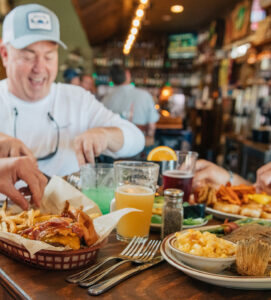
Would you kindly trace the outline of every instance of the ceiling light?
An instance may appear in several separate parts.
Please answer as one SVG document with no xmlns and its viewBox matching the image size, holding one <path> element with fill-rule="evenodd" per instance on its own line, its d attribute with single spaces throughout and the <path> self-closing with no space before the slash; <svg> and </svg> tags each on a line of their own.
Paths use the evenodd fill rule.
<svg viewBox="0 0 271 300">
<path fill-rule="evenodd" d="M 140 0 L 140 3 L 143 4 L 147 4 L 149 0 Z"/>
<path fill-rule="evenodd" d="M 173 5 L 173 7 L 172 5 L 170 9 L 171 11 L 171 12 L 175 13 L 179 13 L 183 12 L 184 8 L 182 5 Z"/>
</svg>

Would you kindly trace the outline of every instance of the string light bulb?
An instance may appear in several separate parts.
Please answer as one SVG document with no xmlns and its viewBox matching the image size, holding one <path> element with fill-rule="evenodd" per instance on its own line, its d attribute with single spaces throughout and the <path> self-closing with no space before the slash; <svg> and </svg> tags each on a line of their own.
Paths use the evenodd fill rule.
<svg viewBox="0 0 271 300">
<path fill-rule="evenodd" d="M 142 20 L 145 14 L 145 10 L 147 9 L 149 2 L 149 0 L 138 0 L 139 2 L 138 6 L 135 12 L 135 16 L 132 21 L 130 31 L 127 37 L 123 48 L 123 52 L 125 55 L 129 54 L 133 44 L 134 44 L 137 34 L 138 34 L 141 23 Z"/>
<path fill-rule="evenodd" d="M 138 29 L 134 27 L 132 27 L 131 32 L 134 36 L 135 35 L 138 33 Z"/>
<path fill-rule="evenodd" d="M 138 10 L 137 8 L 136 15 L 136 16 L 140 18 L 144 16 L 144 12 L 143 9 L 139 8 Z"/>
<path fill-rule="evenodd" d="M 140 23 L 141 22 L 137 19 L 134 19 L 132 23 L 133 26 L 135 27 L 139 27 Z"/>
</svg>

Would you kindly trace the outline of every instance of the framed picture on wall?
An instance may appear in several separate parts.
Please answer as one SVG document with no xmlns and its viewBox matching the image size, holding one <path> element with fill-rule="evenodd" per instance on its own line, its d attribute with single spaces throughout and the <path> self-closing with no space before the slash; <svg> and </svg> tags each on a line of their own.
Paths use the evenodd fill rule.
<svg viewBox="0 0 271 300">
<path fill-rule="evenodd" d="M 250 0 L 246 0 L 236 5 L 234 9 L 231 14 L 232 26 L 232 40 L 237 40 L 241 38 L 242 38 L 248 34 L 250 26 L 251 3 L 251 1 Z"/>
<path fill-rule="evenodd" d="M 225 33 L 225 37 L 224 44 L 228 44 L 244 37 L 249 33 L 250 27 L 251 2 L 250 0 L 244 0 L 236 5 L 232 12 L 227 16 L 226 20 Z"/>
</svg>

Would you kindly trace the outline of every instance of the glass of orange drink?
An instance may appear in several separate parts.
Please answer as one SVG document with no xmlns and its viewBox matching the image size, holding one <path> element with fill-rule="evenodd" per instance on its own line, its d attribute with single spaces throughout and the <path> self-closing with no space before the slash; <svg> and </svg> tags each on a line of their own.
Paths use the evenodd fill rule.
<svg viewBox="0 0 271 300">
<path fill-rule="evenodd" d="M 117 228 L 117 239 L 123 241 L 130 241 L 134 236 L 138 236 L 148 238 L 153 205 L 159 171 L 159 165 L 151 162 L 129 161 L 118 161 L 114 163 L 116 187 L 115 195 L 116 205 L 116 210 L 129 207 L 138 209 L 139 211 L 132 212 L 122 217 L 118 223 Z"/>
</svg>

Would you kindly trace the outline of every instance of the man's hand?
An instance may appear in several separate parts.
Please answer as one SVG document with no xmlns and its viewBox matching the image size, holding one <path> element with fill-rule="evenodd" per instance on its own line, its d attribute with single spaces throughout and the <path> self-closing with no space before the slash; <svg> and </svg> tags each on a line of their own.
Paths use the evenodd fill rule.
<svg viewBox="0 0 271 300">
<path fill-rule="evenodd" d="M 257 191 L 260 192 L 265 192 L 270 195 L 271 195 L 271 162 L 266 164 L 257 170 L 257 177 L 255 186 Z"/>
<path fill-rule="evenodd" d="M 83 165 L 87 163 L 95 164 L 95 157 L 100 155 L 104 150 L 108 149 L 113 152 L 117 152 L 121 148 L 123 144 L 123 136 L 122 132 L 119 128 L 115 127 L 98 127 L 96 128 L 90 129 L 84 133 L 76 137 L 74 141 L 74 145 L 77 158 L 79 165 Z"/>
<path fill-rule="evenodd" d="M 230 179 L 230 177 L 229 172 L 225 169 L 211 162 L 201 159 L 196 162 L 196 170 L 194 175 L 193 184 L 193 188 L 196 188 L 202 185 L 207 184 L 211 185 L 212 187 L 217 188 L 221 185 L 225 185 Z M 252 184 L 236 174 L 234 174 L 232 185 L 236 185 L 243 184 L 250 185 Z"/>
<path fill-rule="evenodd" d="M 35 162 L 36 160 L 31 151 L 31 150 L 26 147 L 19 139 L 0 133 L 0 158 L 7 157 L 29 156 L 32 161 Z"/>
<path fill-rule="evenodd" d="M 211 162 L 204 160 L 198 160 L 196 163 L 196 169 L 193 180 L 193 186 L 196 187 L 206 184 L 208 184 L 214 187 L 217 187 L 222 184 L 226 184 L 229 179 L 229 172 L 224 169 Z"/>
<path fill-rule="evenodd" d="M 22 180 L 28 185 L 28 189 L 31 195 L 31 201 L 35 206 L 39 207 L 47 181 L 46 177 L 39 171 L 35 163 L 28 157 L 24 156 L 25 157 L 0 158 L 0 193 L 2 193 L 8 197 L 14 202 L 19 205 L 22 209 L 27 210 L 28 208 L 28 201 L 24 198 L 23 194 L 14 187 L 14 185 L 17 181 Z"/>
</svg>

